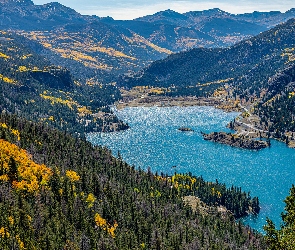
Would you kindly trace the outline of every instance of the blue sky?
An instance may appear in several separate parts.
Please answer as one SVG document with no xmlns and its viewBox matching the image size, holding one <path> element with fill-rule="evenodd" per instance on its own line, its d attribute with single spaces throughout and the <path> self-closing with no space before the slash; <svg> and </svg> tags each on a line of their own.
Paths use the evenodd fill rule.
<svg viewBox="0 0 295 250">
<path fill-rule="evenodd" d="M 77 0 L 52 0 L 57 1 L 64 5 L 72 8 L 82 14 L 95 15 L 102 17 L 106 16 L 110 16 L 116 19 L 120 19 L 124 20 L 131 19 L 142 16 L 152 14 L 159 11 L 169 9 L 182 13 L 190 11 L 204 10 L 212 8 L 219 8 L 223 10 L 234 14 L 241 13 L 247 13 L 255 11 L 270 11 L 277 10 L 284 12 L 295 7 L 295 3 L 294 0 L 223 0 L 200 0 L 196 1 L 192 0 L 128 0 L 83 0 L 85 1 Z M 32 0 L 36 4 L 42 4 L 52 2 L 49 0 Z"/>
</svg>

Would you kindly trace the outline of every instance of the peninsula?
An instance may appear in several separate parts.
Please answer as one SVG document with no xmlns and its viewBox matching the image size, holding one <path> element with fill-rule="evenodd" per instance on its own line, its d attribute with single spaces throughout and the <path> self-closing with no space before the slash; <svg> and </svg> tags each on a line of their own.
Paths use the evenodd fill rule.
<svg viewBox="0 0 295 250">
<path fill-rule="evenodd" d="M 237 147 L 246 149 L 259 150 L 270 146 L 270 144 L 268 141 L 256 140 L 250 138 L 242 137 L 244 136 L 239 136 L 235 134 L 222 132 L 211 132 L 213 133 L 205 134 L 207 133 L 202 133 L 204 139 L 207 140 L 217 142 L 224 144 L 227 144 L 234 147 Z"/>
</svg>

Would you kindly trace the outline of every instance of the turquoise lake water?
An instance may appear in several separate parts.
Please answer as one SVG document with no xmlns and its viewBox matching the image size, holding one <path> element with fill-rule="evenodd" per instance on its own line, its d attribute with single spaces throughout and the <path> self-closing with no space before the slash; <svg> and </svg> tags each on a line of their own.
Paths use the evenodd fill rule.
<svg viewBox="0 0 295 250">
<path fill-rule="evenodd" d="M 244 219 L 245 223 L 257 230 L 262 232 L 267 217 L 271 218 L 278 226 L 281 221 L 280 215 L 284 208 L 284 199 L 288 195 L 291 185 L 295 183 L 295 149 L 290 149 L 283 143 L 273 140 L 270 148 L 256 151 L 241 149 L 204 140 L 199 132 L 229 131 L 225 125 L 239 114 L 237 112 L 227 113 L 212 107 L 135 107 L 117 111 L 118 117 L 129 124 L 131 128 L 123 132 L 107 133 L 94 133 L 87 136 L 88 140 L 96 145 L 104 145 L 111 149 L 115 156 L 119 151 L 125 161 L 132 165 L 145 169 L 150 168 L 155 171 L 171 174 L 175 172 L 191 172 L 195 175 L 202 176 L 208 181 L 215 181 L 217 178 L 219 182 L 226 183 L 228 187 L 232 185 L 240 187 L 245 191 L 250 191 L 252 196 L 259 196 L 261 211 L 257 217 L 250 216 Z M 177 130 L 182 126 L 192 128 L 196 132 L 181 132 Z"/>
</svg>

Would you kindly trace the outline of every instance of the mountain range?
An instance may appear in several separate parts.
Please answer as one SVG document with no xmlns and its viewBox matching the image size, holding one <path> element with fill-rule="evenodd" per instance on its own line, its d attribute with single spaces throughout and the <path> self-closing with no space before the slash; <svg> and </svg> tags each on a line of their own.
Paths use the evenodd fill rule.
<svg viewBox="0 0 295 250">
<path fill-rule="evenodd" d="M 268 78 L 286 65 L 294 62 L 295 26 L 295 18 L 290 20 L 258 35 L 240 42 L 228 48 L 216 48 L 212 49 L 202 48 L 196 48 L 189 51 L 173 54 L 162 60 L 158 60 L 142 71 L 129 78 L 126 75 L 125 82 L 119 83 L 125 86 L 135 86 L 152 85 L 160 87 L 169 87 L 173 86 L 180 87 L 196 86 L 208 83 L 229 79 L 233 82 L 236 87 L 241 84 L 245 87 L 248 84 L 255 89 L 255 82 L 259 82 L 259 87 L 265 87 L 262 83 L 268 80 Z"/>
<path fill-rule="evenodd" d="M 35 5 L 31 0 L 0 0 L 0 29 L 13 30 L 19 34 L 28 38 L 33 42 L 29 44 L 35 52 L 48 58 L 50 62 L 70 69 L 73 75 L 84 82 L 101 83 L 109 83 L 117 80 L 118 75 L 128 72 L 136 72 L 156 60 L 165 58 L 170 54 L 198 47 L 212 48 L 219 47 L 228 47 L 246 38 L 253 36 L 295 16 L 295 10 L 291 9 L 285 13 L 277 12 L 255 12 L 250 14 L 234 15 L 218 9 L 213 9 L 202 11 L 194 11 L 181 14 L 171 10 L 166 10 L 147 16 L 128 21 L 116 20 L 110 17 L 102 17 L 82 15 L 74 10 L 56 2 L 42 5 Z"/>
</svg>

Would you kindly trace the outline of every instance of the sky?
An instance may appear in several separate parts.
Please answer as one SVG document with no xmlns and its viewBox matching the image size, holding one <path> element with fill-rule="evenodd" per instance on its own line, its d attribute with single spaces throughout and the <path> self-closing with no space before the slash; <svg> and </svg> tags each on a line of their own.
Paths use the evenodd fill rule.
<svg viewBox="0 0 295 250">
<path fill-rule="evenodd" d="M 42 4 L 54 1 L 58 2 L 66 6 L 74 9 L 81 14 L 90 15 L 95 15 L 102 17 L 110 16 L 117 20 L 128 20 L 147 15 L 153 14 L 159 11 L 170 9 L 182 13 L 190 11 L 196 11 L 205 10 L 213 8 L 219 8 L 232 14 L 247 13 L 255 11 L 273 11 L 277 10 L 283 12 L 295 7 L 295 3 L 294 0 L 207 0 L 150 0 L 83 0 L 85 1 L 77 0 L 32 0 L 36 4 Z"/>
</svg>

